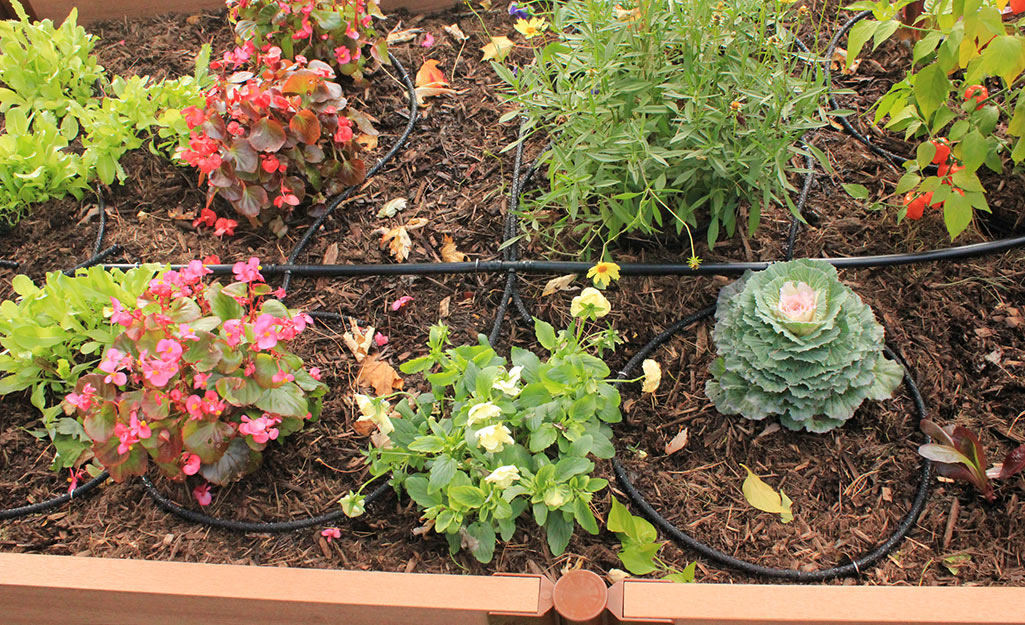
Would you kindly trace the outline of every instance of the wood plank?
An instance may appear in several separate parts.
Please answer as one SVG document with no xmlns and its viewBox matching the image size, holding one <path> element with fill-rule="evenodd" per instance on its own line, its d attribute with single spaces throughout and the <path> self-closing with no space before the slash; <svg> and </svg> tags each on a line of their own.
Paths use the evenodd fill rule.
<svg viewBox="0 0 1025 625">
<path fill-rule="evenodd" d="M 647 580 L 624 580 L 611 588 L 609 608 L 620 623 L 673 623 L 679 625 L 1018 625 L 1025 622 L 1025 588 L 999 587 L 940 587 L 749 585 L 687 584 L 662 583 Z"/>
<path fill-rule="evenodd" d="M 480 576 L 434 575 L 225 565 L 0 553 L 0 621 L 5 625 L 182 625 L 271 625 L 320 624 L 371 625 L 409 623 L 419 625 L 488 625 L 490 613 L 500 612 L 502 623 L 540 622 L 541 614 L 551 615 L 551 582 L 539 576 Z"/>
<path fill-rule="evenodd" d="M 57 23 L 62 22 L 73 7 L 78 7 L 78 23 L 83 24 L 103 20 L 148 17 L 166 13 L 186 13 L 191 14 L 218 11 L 224 8 L 225 4 L 223 0 L 30 0 L 38 19 L 50 19 Z M 457 0 L 381 0 L 382 9 L 386 14 L 399 8 L 404 8 L 415 13 L 428 13 L 446 9 L 457 4 Z"/>
</svg>

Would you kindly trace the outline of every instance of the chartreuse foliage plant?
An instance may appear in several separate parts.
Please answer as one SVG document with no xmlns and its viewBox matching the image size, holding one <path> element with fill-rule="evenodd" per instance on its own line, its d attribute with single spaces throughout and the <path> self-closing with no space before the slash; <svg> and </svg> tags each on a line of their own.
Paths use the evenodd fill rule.
<svg viewBox="0 0 1025 625">
<path fill-rule="evenodd" d="M 827 262 L 805 259 L 771 264 L 765 271 L 745 273 L 741 279 L 723 288 L 719 295 L 713 336 L 719 355 L 711 366 L 712 377 L 706 382 L 706 393 L 720 412 L 759 420 L 776 413 L 786 428 L 822 433 L 844 424 L 865 399 L 883 400 L 891 396 L 903 377 L 903 367 L 884 356 L 884 330 L 858 295 L 839 281 L 835 268 Z"/>
<path fill-rule="evenodd" d="M 394 407 L 388 397 L 355 397 L 364 420 L 373 421 L 386 438 L 366 453 L 373 477 L 388 475 L 396 490 L 407 493 L 421 510 L 428 526 L 447 537 L 452 554 L 465 547 L 482 563 L 492 560 L 497 539 L 511 540 L 519 517 L 529 515 L 544 531 L 553 554 L 563 553 L 576 525 L 595 535 L 599 529 L 590 504 L 594 494 L 607 486 L 606 480 L 590 476 L 595 468 L 591 457 L 611 458 L 614 454 L 609 424 L 621 421 L 620 393 L 609 381 L 610 368 L 588 350 L 613 347 L 618 340 L 611 329 L 584 333 L 585 320 L 604 316 L 609 310 L 608 301 L 593 287 L 573 300 L 574 318 L 568 329 L 558 331 L 540 319 L 535 326 L 536 339 L 549 354 L 543 359 L 529 350 L 512 347 L 510 361 L 498 355 L 481 334 L 478 344 L 450 347 L 447 327 L 438 325 L 430 330 L 427 355 L 408 361 L 400 367 L 405 373 L 423 372 L 431 391 L 417 395 L 397 393 Z M 361 494 L 348 494 L 342 501 L 347 511 L 362 512 Z"/>
<path fill-rule="evenodd" d="M 386 39 L 379 36 L 372 23 L 373 17 L 384 18 L 376 0 L 228 0 L 229 18 L 233 25 L 239 46 L 251 45 L 260 50 L 274 46 L 278 47 L 286 58 L 297 58 L 297 54 L 311 60 L 335 61 L 341 74 L 361 80 L 367 59 L 362 50 L 367 45 L 371 56 L 383 64 L 388 63 Z"/>
<path fill-rule="evenodd" d="M 764 206 L 793 206 L 787 177 L 800 135 L 823 124 L 818 114 L 823 85 L 810 64 L 799 56 L 792 36 L 782 28 L 786 2 L 747 0 L 731 2 L 635 0 L 612 7 L 606 0 L 570 0 L 554 4 L 549 32 L 555 38 L 535 49 L 535 61 L 517 70 L 493 62 L 496 73 L 511 86 L 511 99 L 519 107 L 505 118 L 525 116 L 530 129 L 550 136 L 553 147 L 544 155 L 550 188 L 524 207 L 527 225 L 538 230 L 548 214 L 564 216 L 558 224 L 575 223 L 588 233 L 598 224 L 610 238 L 624 232 L 658 233 L 707 226 L 708 243 L 714 244 L 723 230 L 731 237 L 746 210 L 748 230 L 755 231 Z"/>
<path fill-rule="evenodd" d="M 316 368 L 307 371 L 301 359 L 285 347 L 312 322 L 308 315 L 286 308 L 263 280 L 256 257 L 233 266 L 235 281 L 226 285 L 203 282 L 210 270 L 196 260 L 180 271 L 164 271 L 148 282 L 144 294 L 130 301 L 113 300 L 111 321 L 119 331 L 94 372 L 80 377 L 73 392 L 64 397 L 64 410 L 78 419 L 91 442 L 90 455 L 117 480 L 144 473 L 150 460 L 162 474 L 176 480 L 196 473 L 214 484 L 228 484 L 258 468 L 268 442 L 283 439 L 320 415 L 322 395 L 327 391 Z"/>
<path fill-rule="evenodd" d="M 1025 93 L 1020 78 L 1025 67 L 1025 35 L 1022 31 L 1021 6 L 1006 0 L 928 2 L 911 27 L 914 35 L 911 64 L 904 79 L 894 85 L 877 103 L 874 120 L 918 143 L 915 157 L 904 164 L 906 171 L 895 191 L 905 195 L 903 215 L 918 219 L 923 204 L 942 210 L 948 232 L 952 239 L 969 227 L 975 210 L 990 211 L 978 173 L 983 167 L 999 174 L 1018 169 L 1025 156 Z M 858 55 L 871 38 L 875 47 L 900 30 L 899 12 L 911 1 L 881 2 L 856 2 L 850 9 L 872 9 L 874 18 L 857 22 L 849 34 L 848 64 Z M 937 165 L 937 171 L 925 170 L 930 165 Z"/>
<path fill-rule="evenodd" d="M 0 221 L 12 226 L 26 214 L 28 205 L 70 194 L 80 199 L 94 179 L 108 185 L 127 176 L 119 162 L 125 152 L 142 146 L 148 136 L 153 138 L 152 149 L 168 150 L 178 144 L 177 135 L 187 130 L 178 110 L 201 101 L 200 91 L 207 83 L 206 70 L 209 48 L 205 47 L 197 59 L 196 75 L 175 80 L 155 82 L 146 77 L 115 78 L 108 80 L 93 53 L 94 39 L 76 24 L 77 13 L 74 9 L 58 29 L 48 20 L 32 23 L 17 0 L 11 3 L 20 19 L 0 22 L 0 108 L 5 128 L 0 137 Z M 82 149 L 69 147 L 78 139 Z"/>
<path fill-rule="evenodd" d="M 4 350 L 0 355 L 0 396 L 29 389 L 32 404 L 42 412 L 43 437 L 48 436 L 53 441 L 56 452 L 53 468 L 57 470 L 73 466 L 92 444 L 77 420 L 61 416 L 60 402 L 54 403 L 52 397 L 62 397 L 75 388 L 79 377 L 96 367 L 106 346 L 112 345 L 124 329 L 109 322 L 112 300 L 134 302 L 160 270 L 157 265 L 145 265 L 125 272 L 115 270 L 108 272 L 99 267 L 79 270 L 73 278 L 58 272 L 48 273 L 43 285 L 36 285 L 27 276 L 19 275 L 12 280 L 12 286 L 19 299 L 0 303 L 0 343 Z"/>
</svg>

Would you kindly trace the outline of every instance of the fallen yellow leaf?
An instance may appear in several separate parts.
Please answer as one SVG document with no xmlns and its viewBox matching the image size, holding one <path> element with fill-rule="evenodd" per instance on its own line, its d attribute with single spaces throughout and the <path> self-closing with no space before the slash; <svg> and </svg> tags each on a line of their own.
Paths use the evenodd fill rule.
<svg viewBox="0 0 1025 625">
<path fill-rule="evenodd" d="M 481 48 L 483 54 L 482 61 L 494 60 L 502 62 L 515 45 L 509 38 L 504 36 L 493 37 L 488 44 Z"/>
<path fill-rule="evenodd" d="M 781 515 L 781 522 L 787 523 L 793 520 L 793 516 L 791 507 L 792 501 L 784 495 L 776 492 L 773 488 L 763 481 L 745 465 L 740 464 L 747 472 L 747 477 L 744 482 L 742 488 L 745 499 L 754 507 L 760 510 Z"/>
<path fill-rule="evenodd" d="M 458 92 L 453 89 L 445 87 L 435 87 L 426 86 L 422 87 L 417 87 L 415 91 L 416 98 L 418 107 L 425 107 L 426 103 L 425 98 L 443 95 L 455 96 Z"/>
</svg>

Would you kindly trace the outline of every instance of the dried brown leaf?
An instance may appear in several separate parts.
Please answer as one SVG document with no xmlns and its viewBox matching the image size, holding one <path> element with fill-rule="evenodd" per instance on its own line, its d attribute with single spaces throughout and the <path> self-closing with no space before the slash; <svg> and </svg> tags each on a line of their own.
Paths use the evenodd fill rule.
<svg viewBox="0 0 1025 625">
<path fill-rule="evenodd" d="M 390 364 L 382 360 L 378 360 L 377 355 L 369 355 L 364 360 L 355 380 L 359 387 L 372 387 L 376 395 L 380 396 L 387 395 L 404 387 L 404 381 Z"/>
<path fill-rule="evenodd" d="M 689 440 L 689 428 L 684 427 L 673 439 L 666 444 L 665 449 L 665 455 L 671 455 L 686 447 Z"/>
<path fill-rule="evenodd" d="M 446 234 L 447 235 L 443 235 L 443 243 L 440 252 L 441 258 L 446 262 L 463 262 L 466 255 L 458 251 L 452 237 Z"/>
<path fill-rule="evenodd" d="M 569 274 L 558 277 L 552 279 L 547 282 L 542 292 L 542 297 L 549 296 L 559 291 L 571 290 L 570 284 L 578 277 L 578 274 Z"/>
</svg>

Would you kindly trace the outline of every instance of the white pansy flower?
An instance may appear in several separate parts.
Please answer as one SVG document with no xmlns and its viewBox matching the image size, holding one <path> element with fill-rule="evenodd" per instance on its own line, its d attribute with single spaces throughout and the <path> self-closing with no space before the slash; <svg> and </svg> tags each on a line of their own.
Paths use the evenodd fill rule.
<svg viewBox="0 0 1025 625">
<path fill-rule="evenodd" d="M 483 447 L 486 451 L 494 453 L 501 452 L 505 445 L 514 443 L 510 430 L 504 425 L 489 425 L 477 431 L 476 436 L 478 446 Z"/>
<path fill-rule="evenodd" d="M 657 389 L 661 381 L 662 374 L 660 366 L 657 361 L 650 359 L 645 359 L 642 363 L 642 368 L 644 375 L 644 379 L 642 383 L 642 392 L 647 393 L 654 393 Z"/>
<path fill-rule="evenodd" d="M 353 395 L 362 416 L 356 422 L 362 422 L 369 421 L 376 424 L 381 433 L 385 435 L 389 434 L 394 431 L 394 427 L 390 420 L 391 408 L 390 404 L 385 400 L 375 399 L 358 393 Z"/>
<path fill-rule="evenodd" d="M 501 413 L 501 409 L 496 405 L 490 402 L 486 402 L 477 404 L 470 408 L 467 421 L 467 426 L 472 428 L 475 424 L 498 417 Z"/>
<path fill-rule="evenodd" d="M 513 465 L 505 465 L 497 468 L 485 477 L 485 481 L 495 484 L 496 487 L 502 490 L 506 489 L 514 482 L 518 481 L 521 477 L 517 466 Z"/>
<path fill-rule="evenodd" d="M 513 366 L 508 373 L 503 379 L 498 379 L 493 383 L 492 388 L 500 391 L 507 395 L 515 397 L 520 393 L 521 389 L 517 386 L 520 380 L 520 376 L 523 366 Z"/>
<path fill-rule="evenodd" d="M 572 299 L 570 309 L 571 315 L 578 318 L 587 317 L 592 317 L 595 319 L 603 317 L 611 311 L 611 306 L 609 302 L 600 291 L 592 287 L 587 287 L 582 290 L 580 294 Z"/>
</svg>

